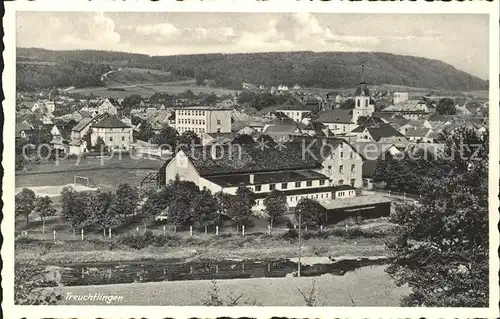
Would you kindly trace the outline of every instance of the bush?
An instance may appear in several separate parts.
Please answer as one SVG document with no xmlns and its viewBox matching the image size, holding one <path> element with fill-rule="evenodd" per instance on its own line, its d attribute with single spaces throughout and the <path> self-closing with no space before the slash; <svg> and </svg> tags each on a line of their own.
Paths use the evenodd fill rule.
<svg viewBox="0 0 500 319">
<path fill-rule="evenodd" d="M 347 237 L 353 239 L 351 238 L 367 237 L 364 231 L 359 227 L 349 227 L 346 232 L 347 233 Z"/>
<path fill-rule="evenodd" d="M 315 237 L 315 233 L 311 231 L 306 231 L 308 232 L 304 232 L 304 234 L 302 236 L 303 239 L 306 240 L 310 239 L 314 237 Z"/>
<path fill-rule="evenodd" d="M 318 238 L 327 239 L 330 235 L 330 233 L 326 231 L 320 231 L 316 233 L 316 237 Z"/>
<path fill-rule="evenodd" d="M 142 249 L 149 246 L 161 247 L 166 246 L 171 246 L 177 243 L 180 239 L 180 237 L 176 235 L 169 235 L 165 236 L 161 235 L 155 235 L 150 231 L 148 231 L 143 234 L 139 235 L 135 235 L 129 234 L 117 237 L 117 242 L 119 243 L 135 249 Z M 185 242 L 190 243 L 189 239 Z"/>
<path fill-rule="evenodd" d="M 298 238 L 298 231 L 295 229 L 289 229 L 288 231 L 281 236 L 284 239 L 293 239 Z"/>
</svg>

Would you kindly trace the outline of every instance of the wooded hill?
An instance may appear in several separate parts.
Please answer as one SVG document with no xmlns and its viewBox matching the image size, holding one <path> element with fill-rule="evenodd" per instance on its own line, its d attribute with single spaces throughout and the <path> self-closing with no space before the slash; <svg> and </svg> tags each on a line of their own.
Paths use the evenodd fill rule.
<svg viewBox="0 0 500 319">
<path fill-rule="evenodd" d="M 22 90 L 31 90 L 35 87 L 70 86 L 83 87 L 91 84 L 106 85 L 100 81 L 101 71 L 114 67 L 133 67 L 166 71 L 180 78 L 193 78 L 214 80 L 216 86 L 235 89 L 241 89 L 242 82 L 269 85 L 285 84 L 291 86 L 297 84 L 307 87 L 331 88 L 354 87 L 359 83 L 361 64 L 365 64 L 365 81 L 370 84 L 388 84 L 447 90 L 460 90 L 467 91 L 488 89 L 488 82 L 458 69 L 441 61 L 411 56 L 407 56 L 376 52 L 287 52 L 232 54 L 211 54 L 156 56 L 118 52 L 83 50 L 67 51 L 54 51 L 31 48 L 18 48 L 17 89 Z M 88 73 L 82 82 L 80 71 Z M 73 64 L 76 72 L 67 72 Z M 88 76 L 94 80 L 89 81 Z M 65 73 L 64 76 L 57 73 Z"/>
</svg>

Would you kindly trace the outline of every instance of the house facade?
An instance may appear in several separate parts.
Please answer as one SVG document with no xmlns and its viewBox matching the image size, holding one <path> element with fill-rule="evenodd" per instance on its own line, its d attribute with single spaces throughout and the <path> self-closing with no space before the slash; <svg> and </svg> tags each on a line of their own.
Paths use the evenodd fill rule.
<svg viewBox="0 0 500 319">
<path fill-rule="evenodd" d="M 103 140 L 106 146 L 112 149 L 119 150 L 130 150 L 130 144 L 133 143 L 132 128 L 121 121 L 115 116 L 109 116 L 92 125 L 91 141 L 92 145 L 95 145 L 99 137 Z"/>
<path fill-rule="evenodd" d="M 194 107 L 188 107 L 175 110 L 175 129 L 181 134 L 187 131 L 193 131 L 199 135 L 203 133 L 231 133 L 231 109 L 214 109 L 204 106 L 200 107 L 196 106 Z"/>
<path fill-rule="evenodd" d="M 307 115 L 311 114 L 311 110 L 306 110 L 302 108 L 298 109 L 300 108 L 295 109 L 291 108 L 289 109 L 280 109 L 276 110 L 276 112 L 280 112 L 285 114 L 287 116 L 294 121 L 298 123 L 302 121 Z"/>
<path fill-rule="evenodd" d="M 109 98 L 102 101 L 102 103 L 97 107 L 97 112 L 99 115 L 103 114 L 116 115 L 118 114 L 118 110 L 120 106 L 118 102 L 113 99 Z"/>
</svg>

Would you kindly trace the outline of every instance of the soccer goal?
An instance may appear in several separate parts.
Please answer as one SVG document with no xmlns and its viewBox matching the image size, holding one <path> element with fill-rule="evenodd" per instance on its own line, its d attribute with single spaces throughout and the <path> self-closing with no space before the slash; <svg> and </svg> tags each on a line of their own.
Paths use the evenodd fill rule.
<svg viewBox="0 0 500 319">
<path fill-rule="evenodd" d="M 98 188 L 92 179 L 92 178 L 81 176 L 74 176 L 74 185 L 82 185 L 89 188 Z"/>
</svg>

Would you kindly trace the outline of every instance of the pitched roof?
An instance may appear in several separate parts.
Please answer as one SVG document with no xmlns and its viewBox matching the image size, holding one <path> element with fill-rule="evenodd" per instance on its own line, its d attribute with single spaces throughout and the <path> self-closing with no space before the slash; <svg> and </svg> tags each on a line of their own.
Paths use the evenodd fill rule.
<svg viewBox="0 0 500 319">
<path fill-rule="evenodd" d="M 87 127 L 92 120 L 91 118 L 82 118 L 72 129 L 72 131 L 78 132 L 82 131 L 85 127 Z"/>
<path fill-rule="evenodd" d="M 394 137 L 405 136 L 402 134 L 389 124 L 387 123 L 383 123 L 375 127 L 371 127 L 367 128 L 367 129 L 372 137 L 375 141 L 379 141 L 381 138 L 390 137 Z"/>
<path fill-rule="evenodd" d="M 425 101 L 421 100 L 407 100 L 407 101 L 392 105 L 389 106 L 383 109 L 382 112 L 425 112 L 426 105 Z"/>
<path fill-rule="evenodd" d="M 318 118 L 314 121 L 325 123 L 352 123 L 352 110 L 350 109 L 332 109 L 334 110 L 330 110 L 318 113 Z"/>
<path fill-rule="evenodd" d="M 93 125 L 93 127 L 100 128 L 131 128 L 115 116 L 108 116 L 100 121 Z"/>
<path fill-rule="evenodd" d="M 360 116 L 359 118 L 358 116 L 357 124 L 366 127 L 373 126 L 380 123 L 385 123 L 385 122 L 382 118 L 374 116 Z"/>
<path fill-rule="evenodd" d="M 394 145 L 391 143 L 385 143 L 363 142 L 352 142 L 351 145 L 361 156 L 367 160 L 374 160 L 378 158 L 383 154 L 389 150 Z"/>
<path fill-rule="evenodd" d="M 302 158 L 302 150 L 300 144 L 291 143 L 280 149 L 269 147 L 259 147 L 255 145 L 222 145 L 215 147 L 198 147 L 185 149 L 184 152 L 201 175 L 234 174 L 238 173 L 265 172 L 284 170 L 303 169 L 310 169 L 322 167 L 320 163 L 311 157 Z"/>
<path fill-rule="evenodd" d="M 291 123 L 289 124 L 280 124 L 270 125 L 261 133 L 266 134 L 270 134 L 274 133 L 281 134 L 279 133 L 296 134 L 300 134 L 295 131 L 299 129 L 296 123 Z"/>
<path fill-rule="evenodd" d="M 407 130 L 405 135 L 408 137 L 425 137 L 429 133 L 431 129 L 422 127 L 420 128 L 415 128 L 409 129 Z"/>
</svg>

